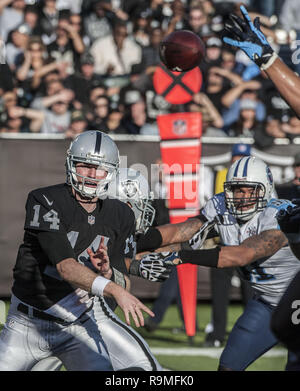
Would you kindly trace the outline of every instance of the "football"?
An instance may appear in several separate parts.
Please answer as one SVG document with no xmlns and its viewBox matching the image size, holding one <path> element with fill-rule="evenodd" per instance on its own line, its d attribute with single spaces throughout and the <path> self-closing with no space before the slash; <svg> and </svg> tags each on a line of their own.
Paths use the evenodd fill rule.
<svg viewBox="0 0 300 391">
<path fill-rule="evenodd" d="M 205 46 L 203 42 L 199 36 L 190 31 L 186 30 L 179 30 L 171 33 L 164 38 L 161 42 L 159 48 L 159 53 L 161 60 L 166 67 L 171 70 L 181 72 L 190 70 L 200 64 L 201 60 L 204 56 L 205 50 Z"/>
</svg>

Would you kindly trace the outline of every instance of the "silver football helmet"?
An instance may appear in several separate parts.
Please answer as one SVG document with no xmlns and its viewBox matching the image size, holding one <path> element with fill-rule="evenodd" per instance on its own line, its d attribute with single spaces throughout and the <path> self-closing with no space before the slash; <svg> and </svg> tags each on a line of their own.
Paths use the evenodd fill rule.
<svg viewBox="0 0 300 391">
<path fill-rule="evenodd" d="M 150 191 L 148 183 L 145 177 L 140 172 L 130 168 L 120 168 L 113 182 L 111 182 L 108 189 L 107 196 L 111 198 L 116 198 L 123 202 L 127 203 L 132 209 L 135 215 L 136 223 L 136 233 L 145 233 L 152 224 L 155 217 L 155 209 L 151 206 L 151 202 L 153 199 L 153 193 Z"/>
<path fill-rule="evenodd" d="M 67 152 L 66 164 L 67 178 L 67 183 L 71 185 L 75 190 L 85 197 L 91 198 L 104 196 L 106 193 L 108 188 L 108 184 L 113 180 L 119 166 L 119 151 L 114 141 L 106 134 L 100 131 L 90 130 L 92 131 L 86 131 L 77 136 L 71 144 Z M 79 175 L 76 171 L 76 163 L 84 163 L 97 166 L 97 169 L 106 171 L 108 175 L 103 179 L 97 179 Z"/>
<path fill-rule="evenodd" d="M 273 177 L 270 168 L 263 161 L 256 157 L 249 156 L 247 157 L 243 157 L 232 164 L 228 171 L 224 188 L 226 204 L 227 209 L 240 221 L 245 222 L 249 220 L 259 211 L 265 208 L 268 202 L 272 197 L 274 186 Z M 241 199 L 234 197 L 234 186 L 239 186 L 252 187 L 253 189 L 251 197 Z"/>
</svg>

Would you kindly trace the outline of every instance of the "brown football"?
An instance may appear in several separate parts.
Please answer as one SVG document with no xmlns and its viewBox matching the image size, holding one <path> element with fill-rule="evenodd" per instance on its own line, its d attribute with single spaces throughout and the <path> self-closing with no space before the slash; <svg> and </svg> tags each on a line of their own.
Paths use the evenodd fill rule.
<svg viewBox="0 0 300 391">
<path fill-rule="evenodd" d="M 187 71 L 199 65 L 204 55 L 205 51 L 205 46 L 203 42 L 199 36 L 190 31 L 186 30 L 179 30 L 171 33 L 164 38 L 161 42 L 159 48 L 159 53 L 161 60 L 167 68 L 171 70 L 180 72 Z"/>
</svg>

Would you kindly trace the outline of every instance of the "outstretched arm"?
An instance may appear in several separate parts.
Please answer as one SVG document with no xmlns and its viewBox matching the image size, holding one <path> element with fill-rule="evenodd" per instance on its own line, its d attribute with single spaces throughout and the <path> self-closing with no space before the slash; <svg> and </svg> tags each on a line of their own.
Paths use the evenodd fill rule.
<svg viewBox="0 0 300 391">
<path fill-rule="evenodd" d="M 269 68 L 265 70 L 266 73 L 273 82 L 281 95 L 291 107 L 300 118 L 300 78 L 286 65 L 282 62 L 280 58 L 277 58 L 273 64 Z"/>
<path fill-rule="evenodd" d="M 262 232 L 258 235 L 254 235 L 247 239 L 238 246 L 230 246 L 222 247 L 219 256 L 218 264 L 218 268 L 230 267 L 235 266 L 244 266 L 262 258 L 269 257 L 276 253 L 278 250 L 287 244 L 287 240 L 285 236 L 281 231 L 276 229 L 273 229 Z"/>
<path fill-rule="evenodd" d="M 287 238 L 279 229 L 272 229 L 253 236 L 247 239 L 239 245 L 233 246 L 218 246 L 212 249 L 192 250 L 180 250 L 179 252 L 175 252 L 170 260 L 173 265 L 176 265 L 182 263 L 189 263 L 204 266 L 221 268 L 232 267 L 241 267 L 263 258 L 269 257 L 276 253 L 281 248 L 287 244 Z M 161 254 L 157 254 L 158 257 Z"/>
<path fill-rule="evenodd" d="M 192 218 L 182 223 L 176 224 L 169 224 L 153 228 L 137 240 L 137 252 L 136 259 L 140 260 L 144 255 L 154 251 L 157 253 L 166 252 L 175 252 L 185 248 L 190 249 L 197 249 L 201 247 L 204 242 L 209 236 L 214 225 L 214 221 L 207 221 L 205 222 L 201 220 L 201 214 L 195 218 Z M 215 233 L 209 237 L 216 237 Z M 202 216 L 204 221 L 205 216 Z"/>
<path fill-rule="evenodd" d="M 269 44 L 265 36 L 260 29 L 260 22 L 258 16 L 252 23 L 251 19 L 244 6 L 240 6 L 243 19 L 233 14 L 231 16 L 231 22 L 226 24 L 225 31 L 229 35 L 223 38 L 224 42 L 230 45 L 241 49 L 263 70 L 273 82 L 282 96 L 298 115 L 300 117 L 300 78 L 286 65 L 281 61 Z"/>
<path fill-rule="evenodd" d="M 162 240 L 161 247 L 163 247 L 171 244 L 184 242 L 192 238 L 193 235 L 200 229 L 204 222 L 198 218 L 191 218 L 181 223 L 173 224 L 168 224 L 161 226 L 155 227 L 161 232 Z"/>
</svg>

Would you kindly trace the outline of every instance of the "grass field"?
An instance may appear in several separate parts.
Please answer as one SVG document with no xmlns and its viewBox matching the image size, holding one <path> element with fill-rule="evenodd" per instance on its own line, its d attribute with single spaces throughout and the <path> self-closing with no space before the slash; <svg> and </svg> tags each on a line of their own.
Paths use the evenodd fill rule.
<svg viewBox="0 0 300 391">
<path fill-rule="evenodd" d="M 183 332 L 173 333 L 174 328 L 180 329 L 182 325 L 176 305 L 169 307 L 165 316 L 158 329 L 150 333 L 139 327 L 138 331 L 147 341 L 152 349 L 156 357 L 163 367 L 171 370 L 184 371 L 216 371 L 218 366 L 218 358 L 223 348 L 209 348 L 201 348 L 205 338 L 205 326 L 209 323 L 211 314 L 211 306 L 208 304 L 198 304 L 197 311 L 198 330 L 193 340 L 193 345 L 191 345 L 188 337 Z M 281 346 L 271 349 L 273 350 L 266 357 L 262 357 L 252 364 L 247 371 L 280 371 L 284 370 L 286 359 L 286 350 Z M 228 313 L 228 319 L 227 332 L 229 333 L 233 325 L 242 312 L 242 306 L 234 304 L 230 306 Z M 162 349 L 158 348 L 166 348 L 178 350 L 180 355 L 172 350 L 168 355 L 160 354 Z M 118 311 L 118 315 L 122 318 L 122 313 Z M 146 303 L 150 308 L 152 303 Z M 184 355 L 185 352 L 190 355 Z"/>
<path fill-rule="evenodd" d="M 205 336 L 204 329 L 209 322 L 211 313 L 209 304 L 201 304 L 197 306 L 198 331 L 191 342 L 184 332 L 180 331 L 182 325 L 176 305 L 170 306 L 163 320 L 158 329 L 151 333 L 142 328 L 137 329 L 139 333 L 143 336 L 150 346 L 155 356 L 163 367 L 170 370 L 181 371 L 216 371 L 218 364 L 218 358 L 223 348 L 202 348 Z M 281 346 L 272 349 L 267 355 L 260 358 L 249 367 L 247 371 L 283 371 L 286 363 L 286 350 Z M 227 331 L 230 331 L 234 323 L 242 312 L 242 306 L 235 304 L 230 306 L 228 313 L 228 322 Z M 122 320 L 124 320 L 121 310 L 117 309 L 117 313 Z M 144 303 L 151 308 L 152 302 Z"/>
</svg>

